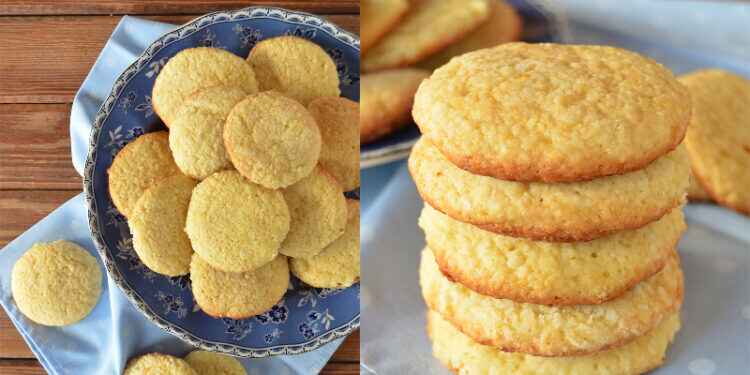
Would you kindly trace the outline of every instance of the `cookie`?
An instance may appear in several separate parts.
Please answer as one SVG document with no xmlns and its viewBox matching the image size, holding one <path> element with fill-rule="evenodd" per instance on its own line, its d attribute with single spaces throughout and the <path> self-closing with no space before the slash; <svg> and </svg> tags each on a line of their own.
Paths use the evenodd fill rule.
<svg viewBox="0 0 750 375">
<path fill-rule="evenodd" d="M 292 273 L 308 285 L 318 288 L 346 288 L 358 281 L 360 277 L 360 244 L 359 240 L 360 212 L 360 205 L 358 200 L 347 199 L 347 206 L 348 217 L 344 234 L 334 241 L 318 254 L 308 258 L 291 258 L 290 267 Z"/>
<path fill-rule="evenodd" d="M 508 299 L 518 302 L 552 305 L 598 304 L 616 298 L 663 268 L 672 255 L 673 250 L 686 227 L 681 208 L 677 207 L 660 219 L 637 230 L 617 232 L 611 235 L 587 242 L 556 243 L 535 241 L 496 234 L 453 219 L 425 204 L 418 223 L 425 233 L 426 240 L 442 272 L 451 279 L 477 292 L 491 297 Z"/>
<path fill-rule="evenodd" d="M 128 363 L 124 371 L 123 375 L 146 375 L 157 374 L 180 375 L 199 375 L 185 360 L 165 354 L 157 353 L 150 353 L 131 359 Z"/>
<path fill-rule="evenodd" d="M 430 75 L 427 71 L 415 69 L 395 69 L 380 72 L 362 75 L 360 85 L 360 142 L 365 143 L 372 142 L 405 126 L 412 123 L 411 111 L 414 95 L 423 79 Z"/>
<path fill-rule="evenodd" d="M 218 171 L 232 168 L 223 140 L 223 132 L 225 120 L 235 105 L 248 95 L 240 88 L 228 86 L 218 86 L 202 90 L 189 98 L 176 117 L 170 127 L 169 138 L 169 143 L 175 162 L 183 173 L 196 179 L 201 180 Z"/>
<path fill-rule="evenodd" d="M 360 37 L 361 54 L 364 54 L 379 40 L 389 31 L 396 26 L 409 9 L 409 4 L 408 0 L 363 0 L 359 3 L 361 8 Z"/>
<path fill-rule="evenodd" d="M 700 184 L 695 177 L 693 173 L 691 173 L 690 178 L 689 185 L 687 191 L 687 196 L 689 200 L 694 201 L 709 201 L 712 199 L 705 190 Z"/>
<path fill-rule="evenodd" d="M 750 215 L 750 142 L 750 80 L 728 72 L 716 69 L 697 71 L 679 78 L 688 89 L 692 96 L 693 114 L 685 141 L 695 177 L 713 200 L 746 215 Z"/>
<path fill-rule="evenodd" d="M 391 68 L 402 67 L 415 63 L 457 41 L 474 30 L 487 20 L 490 14 L 489 0 L 419 0 L 410 2 L 411 9 L 400 22 L 362 57 L 361 67 L 363 71 L 369 72 Z"/>
<path fill-rule="evenodd" d="M 194 94 L 200 90 L 215 86 L 232 86 L 240 88 L 248 94 L 258 93 L 258 84 L 255 73 L 250 65 L 241 58 L 223 49 L 206 47 L 199 47 L 182 50 L 170 59 L 160 71 L 155 81 L 152 93 L 152 103 L 153 109 L 165 124 L 169 127 L 185 102 Z"/>
<path fill-rule="evenodd" d="M 246 272 L 225 272 L 215 268 L 201 258 L 200 254 L 193 254 L 190 270 L 190 278 L 195 301 L 205 313 L 213 317 L 226 317 L 234 319 L 245 319 L 265 312 L 272 308 L 284 296 L 289 284 L 289 270 L 286 256 L 279 255 L 270 262 L 252 271 Z"/>
<path fill-rule="evenodd" d="M 187 355 L 184 360 L 200 375 L 248 375 L 241 363 L 235 358 L 228 355 L 224 355 L 208 351 L 196 350 Z"/>
<path fill-rule="evenodd" d="M 428 315 L 427 331 L 433 346 L 433 353 L 440 362 L 457 374 L 472 374 L 513 375 L 517 374 L 560 375 L 643 374 L 661 365 L 664 361 L 666 351 L 680 327 L 679 313 L 670 314 L 651 331 L 622 346 L 583 356 L 561 357 L 542 357 L 519 353 L 504 352 L 494 347 L 481 345 L 462 333 L 437 313 L 430 311 Z"/>
<path fill-rule="evenodd" d="M 307 108 L 315 119 L 319 129 L 322 141 L 319 162 L 341 185 L 344 191 L 350 191 L 359 187 L 359 104 L 346 98 L 327 97 L 313 100 Z"/>
<path fill-rule="evenodd" d="M 683 202 L 689 178 L 689 163 L 683 146 L 659 159 L 643 170 L 578 183 L 525 183 L 503 180 L 472 174 L 453 165 L 432 145 L 422 137 L 413 148 L 409 161 L 409 169 L 422 198 L 433 207 L 458 220 L 474 224 L 486 230 L 515 237 L 522 237 L 553 242 L 586 241 L 601 237 L 616 231 L 637 229 L 659 218 Z"/>
<path fill-rule="evenodd" d="M 243 176 L 256 183 L 274 189 L 288 186 L 310 174 L 318 161 L 322 144 L 321 134 L 314 118 L 304 106 L 294 100 L 272 91 L 250 96 L 236 105 L 226 120 L 223 137 L 226 149 L 233 165 Z"/>
<path fill-rule="evenodd" d="M 472 51 L 496 46 L 501 44 L 519 40 L 522 29 L 522 19 L 511 5 L 502 0 L 495 0 L 490 3 L 490 14 L 489 19 L 476 29 L 455 43 L 450 45 L 417 64 L 418 67 L 429 70 L 433 70 L 445 64 L 452 58 Z"/>
<path fill-rule="evenodd" d="M 11 276 L 11 289 L 13 298 L 19 310 L 30 320 L 46 326 L 63 326 L 75 323 L 85 318 L 94 308 L 101 294 L 102 282 L 102 274 L 96 259 L 85 250 L 76 244 L 62 240 L 48 243 L 36 243 L 15 262 Z"/>
<path fill-rule="evenodd" d="M 423 296 L 428 307 L 440 314 L 468 336 L 480 343 L 495 346 L 504 351 L 525 353 L 542 356 L 566 356 L 587 354 L 622 345 L 652 330 L 667 316 L 679 310 L 683 297 L 683 277 L 676 254 L 659 273 L 640 283 L 617 299 L 596 305 L 551 306 L 523 303 L 489 297 L 477 293 L 458 283 L 453 282 L 441 273 L 430 249 L 425 249 L 422 254 L 419 277 Z"/>
<path fill-rule="evenodd" d="M 311 174 L 282 191 L 289 208 L 291 219 L 289 232 L 279 251 L 285 255 L 296 258 L 304 258 L 316 255 L 344 233 L 347 220 L 347 204 L 340 184 L 326 171 L 321 167 L 316 167 Z"/>
<path fill-rule="evenodd" d="M 133 247 L 139 258 L 149 269 L 157 273 L 171 277 L 188 274 L 193 250 L 189 239 L 184 231 L 187 212 L 193 190 L 196 185 L 196 181 L 181 174 L 176 174 L 158 182 L 144 193 L 138 201 L 128 223 L 132 236 Z"/>
<path fill-rule="evenodd" d="M 413 116 L 421 131 L 453 164 L 472 173 L 517 181 L 571 182 L 587 180 L 641 169 L 675 148 L 682 140 L 690 118 L 690 97 L 687 91 L 664 66 L 638 54 L 613 47 L 546 44 L 509 43 L 497 47 L 467 53 L 438 69 L 422 83 L 415 97 Z"/>
<path fill-rule="evenodd" d="M 305 105 L 316 98 L 331 96 L 336 97 L 340 95 L 338 75 L 336 65 L 324 49 L 309 40 L 292 36 L 281 36 L 260 41 L 251 50 L 247 60 L 256 72 L 261 91 L 274 90 L 282 93 Z"/>
<path fill-rule="evenodd" d="M 214 267 L 227 272 L 240 272 L 251 271 L 260 267 L 277 257 L 278 251 L 290 228 L 290 213 L 281 191 L 268 189 L 248 181 L 235 171 L 222 171 L 209 177 L 197 185 L 193 192 L 188 208 L 185 229 L 195 252 Z"/>
<path fill-rule="evenodd" d="M 142 135 L 128 144 L 117 153 L 108 171 L 109 190 L 112 201 L 117 208 L 124 216 L 129 217 L 136 203 L 140 197 L 147 189 L 160 180 L 180 172 L 173 158 L 169 148 L 168 132 L 160 131 Z"/>
</svg>

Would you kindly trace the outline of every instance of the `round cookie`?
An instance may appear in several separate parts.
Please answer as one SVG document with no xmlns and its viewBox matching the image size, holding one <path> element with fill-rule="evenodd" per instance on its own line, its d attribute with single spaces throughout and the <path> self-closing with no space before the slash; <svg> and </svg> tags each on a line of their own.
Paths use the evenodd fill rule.
<svg viewBox="0 0 750 375">
<path fill-rule="evenodd" d="M 680 81 L 689 89 L 692 99 L 693 113 L 685 140 L 685 144 L 689 154 L 693 172 L 699 183 L 713 200 L 746 215 L 750 215 L 750 151 L 750 80 L 728 72 L 716 69 L 702 70 L 680 77 Z"/>
<path fill-rule="evenodd" d="M 250 94 L 258 92 L 258 84 L 255 73 L 249 64 L 241 58 L 223 49 L 206 47 L 199 47 L 182 50 L 170 59 L 160 71 L 155 81 L 152 93 L 152 103 L 154 111 L 160 117 L 168 128 L 174 120 L 184 103 L 194 94 L 200 90 L 215 86 L 235 86 Z"/>
<path fill-rule="evenodd" d="M 117 208 L 124 216 L 129 217 L 140 196 L 151 186 L 162 179 L 180 172 L 173 158 L 169 148 L 168 132 L 160 131 L 142 135 L 128 144 L 117 153 L 108 171 L 109 190 L 112 201 Z"/>
<path fill-rule="evenodd" d="M 457 374 L 472 374 L 513 375 L 517 374 L 558 375 L 641 374 L 660 366 L 664 361 L 666 351 L 680 327 L 679 314 L 675 313 L 668 316 L 651 331 L 622 346 L 583 356 L 561 357 L 542 357 L 525 354 L 504 352 L 494 347 L 481 345 L 462 333 L 437 313 L 430 310 L 428 314 L 427 331 L 433 346 L 433 353 L 440 362 Z"/>
<path fill-rule="evenodd" d="M 340 185 L 329 173 L 319 166 L 314 169 L 312 173 L 295 184 L 283 190 L 284 197 L 288 205 L 291 218 L 289 233 L 280 248 L 279 252 L 290 257 L 299 258 L 311 257 L 319 253 L 330 244 L 344 233 L 347 220 L 347 204 Z"/>
<path fill-rule="evenodd" d="M 280 191 L 268 189 L 248 181 L 235 171 L 222 171 L 209 177 L 197 185 L 193 192 L 188 208 L 185 229 L 195 252 L 214 267 L 227 272 L 240 272 L 251 271 L 260 267 L 277 257 L 279 248 L 290 229 L 290 214 L 283 196 Z"/>
<path fill-rule="evenodd" d="M 439 313 L 463 332 L 479 343 L 499 347 L 502 351 L 519 352 L 543 356 L 566 356 L 587 354 L 622 345 L 652 330 L 667 316 L 680 309 L 683 297 L 683 277 L 676 254 L 659 273 L 640 283 L 617 299 L 596 305 L 552 306 L 514 302 L 506 299 L 497 299 L 479 294 L 458 283 L 453 282 L 441 273 L 429 248 L 423 250 L 420 268 L 420 283 L 427 306 Z"/>
<path fill-rule="evenodd" d="M 157 353 L 150 353 L 131 359 L 128 363 L 124 371 L 123 375 L 149 375 L 154 374 L 177 375 L 199 375 L 185 360 L 165 354 Z"/>
<path fill-rule="evenodd" d="M 422 0 L 410 3 L 411 9 L 401 21 L 362 57 L 361 67 L 363 71 L 368 72 L 410 65 L 419 61 L 458 40 L 477 28 L 488 19 L 490 12 L 489 0 Z"/>
<path fill-rule="evenodd" d="M 86 317 L 96 305 L 101 293 L 102 283 L 102 274 L 96 259 L 80 246 L 68 241 L 60 240 L 48 243 L 36 243 L 14 263 L 11 276 L 11 289 L 13 298 L 17 307 L 26 317 L 35 322 L 47 326 L 63 326 L 75 323 Z"/>
<path fill-rule="evenodd" d="M 445 64 L 452 58 L 472 51 L 496 46 L 505 43 L 518 40 L 520 38 L 522 29 L 522 19 L 511 5 L 502 0 L 495 0 L 490 3 L 490 14 L 489 19 L 472 32 L 455 43 L 450 45 L 417 64 L 418 67 L 429 70 L 433 70 Z"/>
<path fill-rule="evenodd" d="M 205 313 L 213 317 L 226 317 L 234 319 L 245 319 L 265 312 L 272 308 L 284 296 L 289 284 L 289 269 L 286 256 L 280 255 L 270 262 L 253 271 L 236 273 L 218 270 L 202 259 L 199 254 L 194 254 L 191 264 L 190 275 L 192 289 L 196 302 Z"/>
<path fill-rule="evenodd" d="M 360 205 L 358 200 L 347 199 L 347 207 L 348 217 L 344 234 L 334 241 L 318 254 L 308 258 L 291 258 L 290 267 L 292 273 L 308 285 L 318 288 L 346 288 L 358 281 L 360 277 L 360 244 L 359 239 L 360 217 Z"/>
<path fill-rule="evenodd" d="M 633 231 L 623 231 L 588 242 L 552 243 L 499 235 L 453 219 L 426 205 L 419 219 L 419 226 L 424 230 L 427 244 L 430 248 L 442 272 L 451 279 L 477 292 L 488 296 L 522 302 L 549 305 L 564 305 L 597 304 L 616 298 L 663 268 L 672 255 L 673 251 L 686 227 L 681 208 L 677 207 L 659 220 Z"/>
<path fill-rule="evenodd" d="M 490 231 L 507 235 L 549 241 L 586 241 L 601 237 L 616 231 L 637 229 L 659 218 L 683 202 L 689 178 L 689 162 L 683 146 L 659 159 L 643 170 L 576 183 L 525 183 L 503 180 L 472 174 L 453 165 L 432 145 L 422 137 L 413 148 L 409 161 L 409 168 L 422 198 L 433 207 L 460 221 L 471 223 Z"/>
<path fill-rule="evenodd" d="M 362 54 L 365 54 L 369 48 L 376 44 L 386 33 L 396 26 L 409 9 L 409 2 L 406 0 L 362 0 L 360 3 L 361 12 L 360 33 L 360 44 Z"/>
<path fill-rule="evenodd" d="M 395 69 L 362 75 L 360 85 L 360 140 L 363 144 L 374 141 L 403 127 L 412 122 L 411 112 L 414 96 L 421 82 L 430 75 L 427 71 L 415 69 Z"/>
<path fill-rule="evenodd" d="M 247 60 L 256 73 L 261 91 L 273 90 L 281 92 L 301 103 L 306 105 L 315 98 L 340 95 L 338 75 L 336 65 L 324 49 L 309 40 L 292 36 L 281 36 L 263 40 L 257 43 L 250 52 Z"/>
<path fill-rule="evenodd" d="M 248 375 L 241 363 L 236 358 L 226 355 L 201 350 L 197 350 L 188 354 L 185 359 L 192 368 L 200 375 Z"/>
<path fill-rule="evenodd" d="M 193 250 L 189 239 L 184 231 L 187 212 L 193 190 L 196 185 L 196 181 L 181 174 L 176 174 L 160 181 L 146 191 L 137 202 L 133 213 L 128 223 L 132 236 L 133 247 L 139 258 L 149 269 L 157 273 L 171 277 L 188 274 Z"/>
<path fill-rule="evenodd" d="M 638 54 L 613 47 L 510 43 L 496 47 L 467 53 L 438 69 L 422 83 L 415 97 L 413 116 L 423 134 L 454 164 L 473 173 L 516 181 L 568 182 L 586 180 L 638 170 L 677 147 L 682 140 L 690 118 L 690 97 L 687 91 L 665 67 Z"/>
<path fill-rule="evenodd" d="M 318 161 L 322 145 L 321 135 L 315 120 L 306 108 L 299 103 L 278 93 L 272 91 L 257 94 L 249 97 L 237 104 L 229 115 L 225 124 L 223 138 L 227 152 L 235 168 L 248 179 L 263 186 L 274 189 L 289 186 L 311 173 Z"/>
<path fill-rule="evenodd" d="M 322 139 L 322 146 L 319 159 L 320 164 L 339 181 L 344 191 L 350 191 L 360 187 L 359 152 L 359 104 L 348 99 L 337 97 L 327 97 L 313 100 L 307 108 L 315 119 L 320 131 Z"/>
</svg>

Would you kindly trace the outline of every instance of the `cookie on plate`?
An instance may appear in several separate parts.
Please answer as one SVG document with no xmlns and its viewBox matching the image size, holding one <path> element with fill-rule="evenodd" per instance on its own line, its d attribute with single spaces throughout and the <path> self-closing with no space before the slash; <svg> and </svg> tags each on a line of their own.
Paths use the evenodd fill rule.
<svg viewBox="0 0 750 375">
<path fill-rule="evenodd" d="M 750 137 L 750 80 L 722 70 L 711 69 L 698 71 L 680 77 L 680 81 L 687 87 L 691 94 L 693 106 L 693 113 L 685 140 L 685 144 L 689 154 L 693 172 L 699 183 L 713 200 L 725 206 L 750 216 Z"/>
<path fill-rule="evenodd" d="M 227 272 L 244 272 L 256 269 L 273 260 L 278 255 L 279 247 L 289 231 L 290 223 L 290 214 L 281 191 L 268 189 L 247 180 L 235 171 L 223 171 L 212 175 L 198 184 L 194 190 L 188 208 L 185 229 L 195 252 L 214 267 Z"/>
<path fill-rule="evenodd" d="M 368 72 L 391 68 L 402 67 L 415 63 L 438 51 L 463 37 L 478 27 L 489 18 L 490 11 L 489 0 L 418 0 L 410 3 L 411 9 L 401 21 L 363 56 L 361 64 L 363 71 Z"/>
<path fill-rule="evenodd" d="M 660 219 L 637 230 L 616 232 L 611 235 L 587 242 L 553 243 L 499 235 L 453 219 L 426 204 L 419 219 L 419 226 L 424 230 L 426 240 L 442 272 L 453 280 L 481 294 L 521 302 L 551 305 L 597 304 L 616 298 L 663 268 L 672 256 L 673 251 L 686 227 L 681 208 L 677 207 Z"/>
<path fill-rule="evenodd" d="M 361 0 L 361 22 L 360 26 L 361 44 L 362 55 L 396 25 L 409 10 L 409 0 Z"/>
<path fill-rule="evenodd" d="M 19 310 L 28 318 L 36 323 L 48 326 L 63 326 L 75 323 L 83 319 L 92 311 L 100 297 L 102 285 L 102 275 L 99 265 L 94 257 L 78 245 L 69 241 L 59 240 L 48 243 L 36 243 L 14 263 L 11 276 L 11 289 L 13 298 Z"/>
<path fill-rule="evenodd" d="M 427 71 L 415 69 L 395 69 L 362 75 L 360 85 L 360 140 L 363 144 L 374 141 L 407 125 L 412 121 L 411 113 L 414 96 L 420 83 L 430 75 Z"/>
<path fill-rule="evenodd" d="M 479 343 L 496 346 L 504 351 L 517 352 L 543 356 L 564 356 L 588 354 L 622 345 L 652 330 L 666 317 L 679 310 L 683 299 L 683 278 L 676 252 L 661 272 L 642 282 L 618 298 L 598 305 L 551 306 L 523 303 L 489 297 L 479 294 L 460 284 L 452 281 L 442 274 L 431 251 L 428 247 L 422 253 L 419 278 L 423 296 L 429 308 L 439 313 L 463 332 Z"/>
<path fill-rule="evenodd" d="M 458 220 L 474 224 L 486 230 L 511 236 L 558 242 L 586 241 L 601 237 L 617 231 L 637 229 L 658 219 L 683 202 L 688 182 L 690 165 L 684 147 L 680 147 L 641 170 L 578 183 L 527 183 L 508 181 L 472 174 L 450 163 L 439 150 L 422 137 L 413 148 L 409 161 L 409 169 L 422 198 L 433 207 Z"/>
<path fill-rule="evenodd" d="M 296 258 L 304 258 L 316 255 L 344 233 L 347 220 L 347 212 L 346 201 L 340 184 L 326 171 L 322 167 L 318 166 L 305 178 L 283 190 L 284 197 L 288 205 L 291 221 L 288 234 L 279 251 L 285 255 Z"/>
<path fill-rule="evenodd" d="M 281 36 L 259 41 L 250 52 L 247 60 L 256 72 L 261 91 L 273 90 L 283 93 L 306 106 L 314 98 L 340 95 L 338 75 L 336 65 L 324 49 L 309 40 L 292 36 Z"/>
<path fill-rule="evenodd" d="M 255 73 L 249 64 L 241 58 L 223 49 L 207 47 L 199 47 L 182 50 L 170 59 L 160 71 L 155 81 L 152 93 L 152 103 L 154 111 L 169 128 L 184 104 L 192 95 L 203 89 L 215 86 L 235 86 L 250 94 L 258 92 L 258 84 Z"/>
<path fill-rule="evenodd" d="M 690 95 L 668 69 L 652 60 L 632 52 L 612 47 L 544 44 L 509 43 L 497 47 L 466 53 L 438 69 L 422 83 L 415 97 L 413 116 L 422 133 L 455 165 L 476 174 L 516 181 L 570 182 L 588 180 L 642 169 L 681 144 L 690 118 Z"/>
<path fill-rule="evenodd" d="M 159 353 L 149 353 L 129 360 L 125 369 L 123 375 L 143 375 L 158 374 L 181 375 L 200 375 L 184 360 L 170 355 Z"/>
<path fill-rule="evenodd" d="M 434 356 L 447 367 L 458 374 L 486 374 L 501 375 L 506 374 L 571 375 L 628 374 L 640 374 L 645 373 L 661 365 L 664 361 L 666 351 L 680 327 L 679 313 L 674 313 L 666 317 L 651 331 L 622 346 L 582 356 L 560 357 L 542 357 L 519 353 L 504 352 L 495 347 L 482 345 L 472 340 L 434 311 L 428 311 L 427 330 L 432 343 Z"/>
<path fill-rule="evenodd" d="M 417 64 L 418 67 L 429 70 L 433 70 L 445 64 L 452 58 L 463 54 L 472 51 L 495 46 L 506 43 L 518 40 L 520 38 L 522 29 L 522 19 L 511 5 L 502 0 L 493 0 L 490 5 L 490 18 L 479 27 L 455 43 L 450 45 Z"/>
<path fill-rule="evenodd" d="M 196 181 L 182 174 L 176 174 L 158 182 L 144 193 L 138 201 L 131 217 L 128 222 L 132 237 L 133 248 L 142 262 L 154 272 L 171 277 L 188 274 L 193 250 L 190 241 L 185 232 L 185 220 L 193 189 L 196 185 Z"/>
<path fill-rule="evenodd" d="M 200 375 L 248 375 L 241 363 L 234 357 L 217 353 L 199 350 L 195 350 L 187 355 L 184 360 Z"/>
<path fill-rule="evenodd" d="M 160 131 L 142 135 L 128 144 L 117 153 L 108 171 L 109 190 L 113 203 L 124 216 L 129 217 L 137 201 L 146 190 L 158 181 L 181 172 L 175 163 L 169 148 L 168 132 Z"/>
<path fill-rule="evenodd" d="M 291 258 L 290 267 L 292 273 L 308 285 L 318 288 L 346 288 L 358 281 L 360 277 L 360 244 L 359 240 L 360 216 L 360 205 L 358 200 L 347 199 L 347 206 L 348 217 L 344 234 L 337 239 L 318 254 L 307 258 Z"/>
<path fill-rule="evenodd" d="M 344 191 L 350 191 L 360 187 L 359 152 L 359 104 L 346 98 L 334 97 L 326 97 L 313 100 L 308 107 L 309 112 L 313 115 L 320 130 L 322 141 L 319 163 L 340 182 Z"/>
<path fill-rule="evenodd" d="M 269 310 L 284 296 L 289 284 L 289 270 L 286 256 L 279 255 L 270 262 L 252 271 L 246 272 L 224 272 L 213 267 L 201 258 L 200 254 L 194 254 L 191 264 L 190 275 L 192 289 L 196 302 L 205 313 L 214 317 L 226 317 L 234 319 L 244 319 L 260 314 Z"/>
<path fill-rule="evenodd" d="M 223 138 L 226 149 L 233 165 L 243 176 L 256 183 L 274 189 L 289 186 L 311 173 L 318 161 L 322 144 L 321 134 L 314 118 L 306 108 L 296 101 L 274 91 L 269 91 L 250 96 L 237 104 L 229 115 L 225 124 Z"/>
</svg>

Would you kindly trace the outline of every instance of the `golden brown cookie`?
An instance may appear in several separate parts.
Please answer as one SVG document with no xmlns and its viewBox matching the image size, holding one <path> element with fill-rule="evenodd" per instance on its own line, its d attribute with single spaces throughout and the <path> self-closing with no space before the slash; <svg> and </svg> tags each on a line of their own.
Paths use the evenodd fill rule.
<svg viewBox="0 0 750 375">
<path fill-rule="evenodd" d="M 344 191 L 350 191 L 360 187 L 359 152 L 360 148 L 359 137 L 359 104 L 348 99 L 336 97 L 327 97 L 313 100 L 307 108 L 315 119 L 320 131 L 322 142 L 319 163 L 341 184 Z"/>
<path fill-rule="evenodd" d="M 123 374 L 124 375 L 199 375 L 185 360 L 161 353 L 149 353 L 129 360 Z"/>
<path fill-rule="evenodd" d="M 427 71 L 415 69 L 396 69 L 362 75 L 360 85 L 360 140 L 363 144 L 374 141 L 403 127 L 412 122 L 411 112 L 414 96 L 421 81 L 430 75 Z"/>
<path fill-rule="evenodd" d="M 363 0 L 360 2 L 361 14 L 360 31 L 361 41 L 361 51 L 364 56 L 367 50 L 383 37 L 389 31 L 396 26 L 409 9 L 409 4 L 408 0 Z"/>
<path fill-rule="evenodd" d="M 187 355 L 185 359 L 192 368 L 195 369 L 198 375 L 248 375 L 241 363 L 235 358 L 228 355 L 224 355 L 217 353 L 199 350 L 196 350 Z"/>
<path fill-rule="evenodd" d="M 686 89 L 674 78 L 669 70 L 652 60 L 632 52 L 612 47 L 545 44 L 508 43 L 497 47 L 467 53 L 438 69 L 422 83 L 415 97 L 413 116 L 423 134 L 454 164 L 473 173 L 517 181 L 567 182 L 587 180 L 641 169 L 675 148 L 682 141 L 690 116 L 690 98 Z"/>
</svg>

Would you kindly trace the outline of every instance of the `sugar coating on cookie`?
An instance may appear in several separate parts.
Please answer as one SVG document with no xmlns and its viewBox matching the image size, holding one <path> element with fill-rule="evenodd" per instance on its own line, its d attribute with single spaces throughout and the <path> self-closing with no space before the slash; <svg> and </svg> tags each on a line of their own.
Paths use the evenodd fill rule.
<svg viewBox="0 0 750 375">
<path fill-rule="evenodd" d="M 225 272 L 215 268 L 201 258 L 200 254 L 194 254 L 191 264 L 190 276 L 193 294 L 197 303 L 205 313 L 213 317 L 228 317 L 234 319 L 244 319 L 260 314 L 269 310 L 284 296 L 289 284 L 289 267 L 285 256 L 279 255 L 270 262 L 252 271 L 246 272 Z"/>
<path fill-rule="evenodd" d="M 336 65 L 324 49 L 309 40 L 292 36 L 281 36 L 260 41 L 251 50 L 247 60 L 256 73 L 261 91 L 274 90 L 282 93 L 306 105 L 315 98 L 340 95 L 339 80 Z"/>
<path fill-rule="evenodd" d="M 694 175 L 709 196 L 721 204 L 750 216 L 750 80 L 741 76 L 717 69 L 697 71 L 681 77 L 680 81 L 687 87 L 691 94 L 693 106 L 693 113 L 685 140 L 685 144 L 689 154 Z"/>
<path fill-rule="evenodd" d="M 235 86 L 250 94 L 258 92 L 258 83 L 252 67 L 242 58 L 222 49 L 207 47 L 199 47 L 182 50 L 170 59 L 160 71 L 155 81 L 152 93 L 152 101 L 153 109 L 168 128 L 174 120 L 184 104 L 191 96 L 200 90 L 215 86 Z"/>
<path fill-rule="evenodd" d="M 177 118 L 183 114 L 198 111 L 207 111 L 216 114 L 225 120 L 235 105 L 248 96 L 249 94 L 240 87 L 231 85 L 225 86 L 215 86 L 199 90 L 186 99 L 177 113 Z"/>
<path fill-rule="evenodd" d="M 637 230 L 616 232 L 611 235 L 587 242 L 553 243 L 506 236 L 486 231 L 470 224 L 460 222 L 426 205 L 419 219 L 419 226 L 424 230 L 426 240 L 442 272 L 455 281 L 481 294 L 521 302 L 552 305 L 598 304 L 617 297 L 662 269 L 671 257 L 673 251 L 686 227 L 681 208 L 677 207 L 660 219 Z"/>
<path fill-rule="evenodd" d="M 306 108 L 296 101 L 274 91 L 270 91 L 250 96 L 236 105 L 228 117 L 224 127 L 224 143 L 232 164 L 243 176 L 256 183 L 272 189 L 285 187 L 293 184 L 311 173 L 318 161 L 322 145 L 321 134 L 314 118 Z"/>
<path fill-rule="evenodd" d="M 359 136 L 359 104 L 346 98 L 334 97 L 314 99 L 307 108 L 315 119 L 320 131 L 322 139 L 322 146 L 319 159 L 319 163 L 341 184 L 344 191 L 350 191 L 360 187 L 359 153 L 360 149 Z"/>
<path fill-rule="evenodd" d="M 128 223 L 132 236 L 133 247 L 139 258 L 149 269 L 157 273 L 171 277 L 188 274 L 193 250 L 189 239 L 184 231 L 188 207 L 191 199 L 192 192 L 197 182 L 189 177 L 180 174 L 176 174 L 158 182 L 144 193 L 137 203 Z"/>
<path fill-rule="evenodd" d="M 59 240 L 48 243 L 36 243 L 15 262 L 11 276 L 11 289 L 13 298 L 18 309 L 28 318 L 36 323 L 48 326 L 63 326 L 75 323 L 83 319 L 92 311 L 100 297 L 102 285 L 102 275 L 99 265 L 94 256 L 76 244 L 68 241 Z"/>
<path fill-rule="evenodd" d="M 409 0 L 362 0 L 360 4 L 361 13 L 360 30 L 361 53 L 363 54 L 378 41 L 389 31 L 396 26 L 409 9 Z"/>
<path fill-rule="evenodd" d="M 484 229 L 512 236 L 551 241 L 585 241 L 595 239 L 616 231 L 636 229 L 658 219 L 683 202 L 688 182 L 690 165 L 684 147 L 680 147 L 654 162 L 644 169 L 624 174 L 575 183 L 521 183 L 472 174 L 453 165 L 433 146 L 423 137 L 413 148 L 409 161 L 409 168 L 422 198 L 433 207 L 461 221 L 478 225 Z"/>
<path fill-rule="evenodd" d="M 222 171 L 210 176 L 197 185 L 193 192 L 188 208 L 185 229 L 195 252 L 214 267 L 229 272 L 238 272 L 251 271 L 273 260 L 278 254 L 279 247 L 286 236 L 290 226 L 290 214 L 281 191 L 268 189 L 247 180 L 235 171 Z"/>
<path fill-rule="evenodd" d="M 140 197 L 147 189 L 160 180 L 180 172 L 172 156 L 169 147 L 168 132 L 160 131 L 142 135 L 128 144 L 117 153 L 108 171 L 109 190 L 113 203 L 124 216 L 129 217 L 136 203 Z"/>
<path fill-rule="evenodd" d="M 217 353 L 199 350 L 197 350 L 188 354 L 185 359 L 192 368 L 200 375 L 248 375 L 241 363 L 235 358 L 230 356 Z"/>
<path fill-rule="evenodd" d="M 679 310 L 683 299 L 683 277 L 676 254 L 659 273 L 642 282 L 618 298 L 598 305 L 550 306 L 515 302 L 511 300 L 488 297 L 475 292 L 458 283 L 453 282 L 442 274 L 430 249 L 426 248 L 422 253 L 420 269 L 420 282 L 422 293 L 428 307 L 437 312 L 477 342 L 498 347 L 502 350 L 545 356 L 564 356 L 588 354 L 627 343 L 653 329 L 666 317 Z"/>
<path fill-rule="evenodd" d="M 125 369 L 123 375 L 146 375 L 157 374 L 180 375 L 201 375 L 194 370 L 185 360 L 169 355 L 160 353 L 149 353 L 129 360 Z"/>
<path fill-rule="evenodd" d="M 359 240 L 360 212 L 360 205 L 358 200 L 347 199 L 347 207 L 348 217 L 344 234 L 337 239 L 318 254 L 307 258 L 291 258 L 290 267 L 292 273 L 307 284 L 317 288 L 346 288 L 358 281 L 360 277 L 360 244 Z"/>
<path fill-rule="evenodd" d="M 419 61 L 460 39 L 481 25 L 490 15 L 489 0 L 421 0 L 409 3 L 412 8 L 398 24 L 365 54 L 362 59 L 362 70 L 368 72 L 391 68 L 407 66 Z"/>
<path fill-rule="evenodd" d="M 326 171 L 318 165 L 311 174 L 295 184 L 283 190 L 284 197 L 289 207 L 291 222 L 289 232 L 279 251 L 285 255 L 297 258 L 311 257 L 319 253 L 330 244 L 344 233 L 347 220 L 347 212 L 346 201 L 340 184 Z"/>
<path fill-rule="evenodd" d="M 690 95 L 668 69 L 652 60 L 632 52 L 613 47 L 509 43 L 496 47 L 467 53 L 436 70 L 420 87 L 415 97 L 413 116 L 423 134 L 454 164 L 473 173 L 517 181 L 569 182 L 587 180 L 641 169 L 676 147 L 683 139 L 690 117 Z"/>
<path fill-rule="evenodd" d="M 666 317 L 651 331 L 622 346 L 583 356 L 557 357 L 544 357 L 518 353 L 504 352 L 495 347 L 479 344 L 464 334 L 434 311 L 429 311 L 427 329 L 432 344 L 434 356 L 448 368 L 458 374 L 485 374 L 502 375 L 525 374 L 548 375 L 588 375 L 611 374 L 640 374 L 645 373 L 663 364 L 667 349 L 680 327 L 679 313 L 674 313 Z"/>
<path fill-rule="evenodd" d="M 395 69 L 362 75 L 360 85 L 360 139 L 362 143 L 372 142 L 406 126 L 412 122 L 411 113 L 414 95 L 422 81 L 430 75 L 427 71 L 409 68 Z"/>
</svg>

